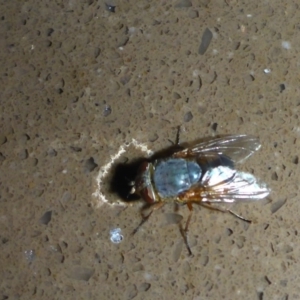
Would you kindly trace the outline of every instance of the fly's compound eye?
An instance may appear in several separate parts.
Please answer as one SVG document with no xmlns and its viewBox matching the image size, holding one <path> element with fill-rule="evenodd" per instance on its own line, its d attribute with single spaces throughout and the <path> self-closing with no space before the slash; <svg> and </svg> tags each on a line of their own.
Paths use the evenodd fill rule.
<svg viewBox="0 0 300 300">
<path fill-rule="evenodd" d="M 149 186 L 144 188 L 139 192 L 141 197 L 149 204 L 153 204 L 153 203 L 157 202 L 156 196 L 154 191 L 152 187 Z"/>
</svg>

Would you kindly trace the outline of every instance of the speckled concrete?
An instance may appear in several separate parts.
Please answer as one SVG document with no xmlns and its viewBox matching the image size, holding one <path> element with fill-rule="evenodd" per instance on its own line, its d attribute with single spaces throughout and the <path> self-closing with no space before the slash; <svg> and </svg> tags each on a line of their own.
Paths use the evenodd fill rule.
<svg viewBox="0 0 300 300">
<path fill-rule="evenodd" d="M 259 299 L 300 299 L 299 271 L 300 267 L 299 214 L 299 188 L 300 174 L 298 160 L 300 145 L 299 106 L 299 86 L 300 12 L 297 1 L 211 1 L 207 0 L 141 1 L 42 1 L 3 1 L 0 5 L 1 76 L 0 187 L 0 299 Z M 112 192 L 109 183 L 117 162 L 129 162 L 170 146 L 175 137 L 178 125 L 182 127 L 180 138 L 183 142 L 221 134 L 253 134 L 260 138 L 263 147 L 243 165 L 241 169 L 253 172 L 270 186 L 272 193 L 264 202 L 234 205 L 235 211 L 255 222 L 250 225 L 229 215 L 196 207 L 189 230 L 189 239 L 193 256 L 189 256 L 178 228 L 178 221 L 187 219 L 188 209 L 182 206 L 176 212 L 171 204 L 154 213 L 135 235 L 130 235 L 141 221 L 140 204 L 124 205 L 118 194 Z M 123 241 L 115 244 L 110 241 L 110 230 L 120 228 Z M 113 13 L 109 5 L 116 6 Z"/>
</svg>

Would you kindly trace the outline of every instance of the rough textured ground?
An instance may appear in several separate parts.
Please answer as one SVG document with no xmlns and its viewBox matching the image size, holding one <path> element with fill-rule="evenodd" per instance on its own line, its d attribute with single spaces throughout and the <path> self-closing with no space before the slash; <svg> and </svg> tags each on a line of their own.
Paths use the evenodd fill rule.
<svg viewBox="0 0 300 300">
<path fill-rule="evenodd" d="M 211 1 L 207 0 L 141 1 L 50 1 L 0 1 L 1 76 L 0 171 L 0 299 L 259 299 L 300 299 L 299 270 L 299 170 L 298 159 L 300 143 L 299 108 L 299 87 L 300 11 L 297 1 Z M 265 180 L 273 191 L 266 201 L 234 206 L 235 211 L 255 222 L 250 225 L 229 215 L 196 207 L 190 227 L 189 238 L 193 256 L 189 256 L 176 223 L 188 216 L 187 207 L 181 207 L 175 212 L 172 203 L 157 211 L 133 237 L 131 233 L 140 223 L 140 204 L 125 206 L 120 203 L 120 195 L 112 192 L 109 185 L 116 163 L 130 161 L 147 155 L 146 150 L 157 151 L 170 146 L 176 135 L 177 126 L 181 126 L 180 138 L 183 142 L 216 135 L 245 133 L 259 136 L 263 148 L 240 167 Z M 110 230 L 120 228 L 123 239 L 118 245 L 111 242 Z M 116 5 L 113 13 L 109 5 Z"/>
</svg>

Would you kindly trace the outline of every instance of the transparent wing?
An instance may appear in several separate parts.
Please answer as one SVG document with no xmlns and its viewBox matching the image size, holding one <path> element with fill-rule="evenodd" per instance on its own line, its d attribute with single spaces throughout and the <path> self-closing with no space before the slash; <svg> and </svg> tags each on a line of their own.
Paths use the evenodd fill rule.
<svg viewBox="0 0 300 300">
<path fill-rule="evenodd" d="M 189 147 L 175 153 L 174 154 L 175 157 L 185 157 L 198 156 L 202 155 L 208 157 L 212 157 L 218 155 L 222 155 L 227 157 L 231 159 L 235 163 L 239 163 L 244 161 L 261 147 L 259 140 L 255 137 L 248 135 L 231 135 L 206 141 L 202 142 L 191 147 Z"/>
<path fill-rule="evenodd" d="M 201 187 L 199 190 L 200 194 L 199 195 L 203 202 L 224 202 L 251 201 L 260 200 L 268 196 L 270 192 L 270 190 L 265 183 L 261 182 L 257 179 L 250 173 L 240 172 L 232 169 L 228 167 L 220 166 L 205 173 L 201 181 Z M 197 188 L 195 186 L 195 191 Z"/>
</svg>

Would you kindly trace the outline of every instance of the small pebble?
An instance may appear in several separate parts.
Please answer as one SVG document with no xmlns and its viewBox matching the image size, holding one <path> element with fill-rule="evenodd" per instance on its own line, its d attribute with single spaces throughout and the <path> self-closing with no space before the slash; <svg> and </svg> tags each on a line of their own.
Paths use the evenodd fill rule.
<svg viewBox="0 0 300 300">
<path fill-rule="evenodd" d="M 202 55 L 206 52 L 211 42 L 213 35 L 211 31 L 207 28 L 206 28 L 202 36 L 201 43 L 199 47 L 198 53 Z"/>
<path fill-rule="evenodd" d="M 24 253 L 26 259 L 29 263 L 33 262 L 36 256 L 35 251 L 31 249 L 29 250 L 25 250 Z"/>
<path fill-rule="evenodd" d="M 103 112 L 104 117 L 106 117 L 110 115 L 112 111 L 110 106 L 109 105 L 105 105 Z"/>
<path fill-rule="evenodd" d="M 111 230 L 110 231 L 110 239 L 112 243 L 116 244 L 121 243 L 124 237 L 123 236 L 121 233 L 121 229 L 120 228 L 116 228 Z"/>
<path fill-rule="evenodd" d="M 107 10 L 113 13 L 115 13 L 115 10 L 116 6 L 108 4 L 105 5 Z"/>
<path fill-rule="evenodd" d="M 175 5 L 176 8 L 182 8 L 191 7 L 192 5 L 191 1 L 189 0 L 179 0 Z"/>
<path fill-rule="evenodd" d="M 184 122 L 190 122 L 193 118 L 193 116 L 191 112 L 190 111 L 186 113 L 184 117 Z"/>
</svg>

